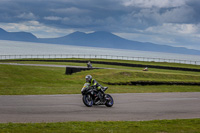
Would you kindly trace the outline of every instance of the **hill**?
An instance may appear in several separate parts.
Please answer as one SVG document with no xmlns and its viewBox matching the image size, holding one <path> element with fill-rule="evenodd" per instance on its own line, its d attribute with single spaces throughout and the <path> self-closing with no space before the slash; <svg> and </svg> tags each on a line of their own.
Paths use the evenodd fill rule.
<svg viewBox="0 0 200 133">
<path fill-rule="evenodd" d="M 26 32 L 8 32 L 4 30 L 1 28 L 0 29 L 0 40 L 6 40 L 21 41 L 26 41 L 33 42 L 37 42 L 38 38 L 37 40 L 37 37 L 30 33 Z"/>
<path fill-rule="evenodd" d="M 75 32 L 71 34 L 62 37 L 54 38 L 38 38 L 33 35 L 33 34 L 26 32 L 8 32 L 0 28 L 0 40 L 7 40 L 20 41 L 37 42 L 42 43 L 61 44 L 68 45 L 85 46 L 94 47 L 111 48 L 124 49 L 135 50 L 148 51 L 161 52 L 174 53 L 185 54 L 200 55 L 200 51 L 199 50 L 189 49 L 182 47 L 174 47 L 166 45 L 161 45 L 145 42 L 147 43 L 141 42 L 128 40 L 115 35 L 109 32 L 101 31 L 90 33 L 87 34 L 82 32 Z"/>
</svg>

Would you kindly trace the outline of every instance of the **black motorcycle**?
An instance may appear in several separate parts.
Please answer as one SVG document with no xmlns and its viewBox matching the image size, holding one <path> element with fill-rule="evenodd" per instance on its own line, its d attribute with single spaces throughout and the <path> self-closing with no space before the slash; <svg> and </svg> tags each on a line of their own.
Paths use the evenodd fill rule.
<svg viewBox="0 0 200 133">
<path fill-rule="evenodd" d="M 83 97 L 82 98 L 84 104 L 88 107 L 92 107 L 94 105 L 106 105 L 108 107 L 112 107 L 114 103 L 114 101 L 112 97 L 111 96 L 111 95 L 103 93 L 109 88 L 107 87 L 103 87 L 102 91 L 98 92 L 94 87 L 89 86 L 89 83 L 85 83 L 84 86 L 81 91 Z"/>
</svg>

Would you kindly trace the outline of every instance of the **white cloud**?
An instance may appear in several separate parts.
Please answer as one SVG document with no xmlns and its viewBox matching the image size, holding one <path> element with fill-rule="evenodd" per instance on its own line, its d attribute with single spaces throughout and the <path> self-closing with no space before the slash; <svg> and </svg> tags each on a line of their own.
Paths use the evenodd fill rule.
<svg viewBox="0 0 200 133">
<path fill-rule="evenodd" d="M 63 19 L 61 17 L 53 16 L 48 16 L 44 17 L 45 20 L 49 20 L 56 21 Z"/>
<path fill-rule="evenodd" d="M 0 23 L 0 26 L 6 30 L 13 32 L 22 31 L 33 31 L 33 30 L 38 28 L 36 27 L 41 27 L 41 24 L 37 21 L 26 21 L 28 22 L 16 23 L 5 23 L 7 24 L 3 23 Z"/>
<path fill-rule="evenodd" d="M 17 16 L 17 18 L 24 19 L 28 19 L 33 20 L 37 18 L 32 12 L 26 13 L 25 12 Z"/>
<path fill-rule="evenodd" d="M 181 6 L 185 4 L 185 0 L 122 0 L 123 5 L 128 6 L 140 7 L 149 8 L 156 7 L 160 8 L 175 7 Z"/>
<path fill-rule="evenodd" d="M 174 35 L 181 34 L 183 35 L 187 34 L 189 35 L 194 34 L 198 34 L 199 25 L 191 24 L 181 24 L 169 23 L 165 23 L 160 26 L 155 26 L 147 28 L 144 32 L 154 33 L 159 34 L 176 34 Z"/>
<path fill-rule="evenodd" d="M 52 9 L 50 10 L 57 13 L 66 14 L 73 14 L 71 15 L 76 14 L 83 14 L 91 12 L 90 11 L 86 9 L 80 9 L 75 7 L 71 7 L 69 8 L 62 8 Z"/>
<path fill-rule="evenodd" d="M 45 38 L 58 37 L 66 35 L 75 31 L 71 29 L 60 29 L 56 27 L 50 27 L 42 24 L 37 21 L 26 21 L 28 22 L 18 23 L 0 23 L 0 27 L 7 31 L 12 32 L 17 32 L 21 31 L 30 32 L 32 33 L 39 38 Z"/>
</svg>

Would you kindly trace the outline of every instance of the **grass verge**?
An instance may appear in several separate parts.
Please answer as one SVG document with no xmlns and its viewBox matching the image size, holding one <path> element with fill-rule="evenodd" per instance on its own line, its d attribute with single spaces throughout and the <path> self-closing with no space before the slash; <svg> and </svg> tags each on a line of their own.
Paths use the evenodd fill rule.
<svg viewBox="0 0 200 133">
<path fill-rule="evenodd" d="M 134 122 L 128 121 L 121 121 L 113 122 L 115 121 L 105 122 L 74 122 L 52 123 L 36 123 L 18 124 L 14 123 L 0 124 L 0 132 L 11 133 L 18 133 L 16 132 L 25 133 L 41 133 L 39 132 L 46 133 L 77 133 L 81 133 L 85 132 L 90 133 L 103 133 L 101 132 L 108 133 L 113 133 L 117 132 L 124 133 L 155 133 L 199 133 L 200 131 L 200 119 L 182 119 L 180 120 L 165 120 L 143 121 Z"/>
<path fill-rule="evenodd" d="M 131 86 L 109 85 L 103 83 L 105 82 L 117 82 L 140 81 L 164 81 L 168 82 L 172 81 L 191 82 L 200 82 L 200 75 L 196 74 L 187 73 L 185 74 L 181 73 L 155 72 L 146 72 L 134 70 L 118 69 L 102 69 L 86 71 L 75 73 L 71 75 L 65 75 L 65 68 L 47 67 L 25 66 L 4 65 L 0 65 L 0 95 L 20 95 L 55 94 L 79 94 L 83 84 L 85 83 L 85 76 L 90 73 L 98 82 L 104 86 L 109 86 L 108 93 L 142 93 L 147 92 L 145 93 L 158 92 L 200 92 L 200 86 L 183 86 L 179 85 L 145 86 L 138 85 L 136 86 Z"/>
</svg>

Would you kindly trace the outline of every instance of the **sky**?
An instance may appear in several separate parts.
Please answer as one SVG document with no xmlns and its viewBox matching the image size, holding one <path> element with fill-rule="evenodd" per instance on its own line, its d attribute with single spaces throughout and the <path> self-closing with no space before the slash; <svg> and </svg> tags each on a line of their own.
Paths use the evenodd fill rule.
<svg viewBox="0 0 200 133">
<path fill-rule="evenodd" d="M 143 42 L 150 42 L 158 44 L 167 45 L 178 47 L 183 47 L 200 50 L 200 0 L 0 0 L 0 27 L 7 31 L 12 32 L 24 31 L 32 33 L 39 38 L 45 38 L 65 36 L 76 31 L 84 32 L 88 33 L 96 31 L 106 31 L 127 39 Z"/>
</svg>

